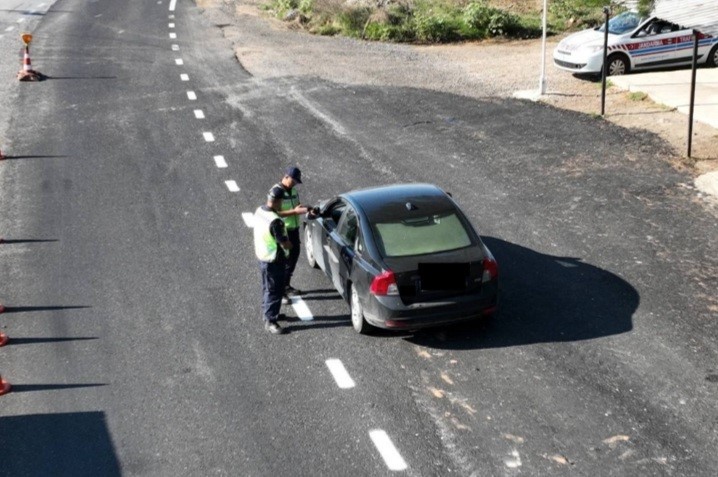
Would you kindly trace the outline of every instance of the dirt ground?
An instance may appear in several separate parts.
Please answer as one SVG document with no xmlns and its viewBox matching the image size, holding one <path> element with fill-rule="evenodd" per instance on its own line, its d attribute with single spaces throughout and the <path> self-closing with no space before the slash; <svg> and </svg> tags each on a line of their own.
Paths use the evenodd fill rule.
<svg viewBox="0 0 718 477">
<path fill-rule="evenodd" d="M 260 8 L 265 0 L 196 0 L 197 4 L 234 44 L 235 53 L 241 65 L 257 79 L 305 76 L 316 77 L 337 83 L 422 88 L 479 98 L 490 96 L 509 97 L 519 90 L 537 90 L 541 69 L 542 40 L 511 41 L 496 40 L 448 45 L 409 45 L 369 42 L 339 37 L 320 37 L 304 32 L 298 24 L 285 22 L 272 18 Z M 692 168 L 696 175 L 718 169 L 718 130 L 701 123 L 694 124 L 693 159 L 686 158 L 688 120 L 686 115 L 647 99 L 642 100 L 632 99 L 627 92 L 613 86 L 607 90 L 605 119 L 627 128 L 645 129 L 658 135 L 672 146 L 671 157 L 665 158 L 680 166 Z M 555 107 L 577 111 L 595 116 L 600 121 L 601 83 L 577 78 L 552 66 L 551 53 L 561 37 L 554 37 L 547 40 L 545 65 L 547 92 L 540 100 Z"/>
</svg>

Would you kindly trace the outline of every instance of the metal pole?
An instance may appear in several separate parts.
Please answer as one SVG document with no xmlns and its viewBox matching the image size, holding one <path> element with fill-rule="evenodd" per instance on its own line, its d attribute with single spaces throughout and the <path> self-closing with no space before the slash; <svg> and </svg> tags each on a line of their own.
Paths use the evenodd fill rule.
<svg viewBox="0 0 718 477">
<path fill-rule="evenodd" d="M 542 31 L 543 29 L 542 38 L 541 73 L 539 87 L 539 94 L 542 95 L 546 93 L 546 49 L 547 27 L 547 0 L 543 0 L 543 8 Z"/>
<path fill-rule="evenodd" d="M 601 109 L 601 116 L 605 116 L 605 100 L 607 84 L 608 67 L 607 62 L 607 53 L 608 35 L 609 25 L 610 7 L 606 6 L 607 7 L 603 7 L 603 12 L 605 16 L 604 33 L 603 58 L 602 79 Z"/>
<path fill-rule="evenodd" d="M 694 42 L 692 64 L 692 74 L 691 87 L 689 111 L 689 123 L 688 132 L 687 153 L 687 157 L 691 159 L 692 149 L 693 118 L 694 116 L 695 91 L 696 87 L 697 62 L 699 39 L 699 33 L 697 30 L 693 30 Z"/>
</svg>

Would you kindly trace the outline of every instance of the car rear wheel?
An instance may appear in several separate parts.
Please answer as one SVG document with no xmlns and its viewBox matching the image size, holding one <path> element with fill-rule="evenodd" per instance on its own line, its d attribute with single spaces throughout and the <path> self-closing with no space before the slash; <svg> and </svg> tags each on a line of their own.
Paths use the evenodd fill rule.
<svg viewBox="0 0 718 477">
<path fill-rule="evenodd" d="M 630 65 L 626 57 L 622 55 L 618 54 L 613 55 L 609 56 L 607 61 L 608 65 L 608 76 L 614 76 L 628 74 L 630 70 Z"/>
<path fill-rule="evenodd" d="M 355 331 L 361 334 L 369 334 L 372 327 L 365 320 L 358 294 L 354 286 L 351 286 L 350 297 L 350 308 L 352 325 Z"/>
<path fill-rule="evenodd" d="M 306 226 L 305 231 L 305 252 L 308 263 L 311 267 L 315 268 L 319 268 L 314 253 L 314 247 L 313 249 L 314 244 L 312 238 L 312 234 L 310 226 Z"/>
<path fill-rule="evenodd" d="M 707 62 L 710 67 L 714 67 L 718 66 L 718 44 L 713 47 L 708 57 Z"/>
</svg>

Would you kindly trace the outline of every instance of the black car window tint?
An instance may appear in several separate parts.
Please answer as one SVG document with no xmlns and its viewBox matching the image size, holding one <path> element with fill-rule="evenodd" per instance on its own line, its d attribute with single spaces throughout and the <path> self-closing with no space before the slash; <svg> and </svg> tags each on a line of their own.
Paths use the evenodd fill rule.
<svg viewBox="0 0 718 477">
<path fill-rule="evenodd" d="M 326 218 L 327 222 L 332 228 L 336 227 L 340 220 L 342 214 L 345 208 L 345 203 L 339 201 L 334 204 L 330 206 L 328 210 L 324 215 Z"/>
<path fill-rule="evenodd" d="M 338 226 L 337 232 L 347 245 L 354 246 L 357 233 L 357 228 L 358 222 L 356 214 L 354 210 L 350 208 L 347 208 Z"/>
</svg>

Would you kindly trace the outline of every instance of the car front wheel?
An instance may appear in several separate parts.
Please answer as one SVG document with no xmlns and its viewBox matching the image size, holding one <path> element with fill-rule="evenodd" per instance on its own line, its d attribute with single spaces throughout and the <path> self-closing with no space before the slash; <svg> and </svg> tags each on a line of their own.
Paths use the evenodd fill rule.
<svg viewBox="0 0 718 477">
<path fill-rule="evenodd" d="M 718 66 L 718 44 L 716 45 L 715 45 L 711 51 L 707 60 L 709 66 L 714 67 Z"/>
<path fill-rule="evenodd" d="M 625 57 L 621 55 L 612 55 L 608 57 L 608 76 L 614 76 L 628 74 L 630 70 L 630 65 Z"/>
<path fill-rule="evenodd" d="M 361 334 L 366 334 L 370 333 L 372 327 L 365 320 L 358 293 L 352 284 L 350 295 L 350 303 L 351 319 L 354 330 Z"/>
<path fill-rule="evenodd" d="M 312 234 L 310 226 L 306 226 L 305 231 L 305 251 L 307 260 L 309 265 L 314 268 L 319 268 L 314 253 L 314 248 L 313 250 L 314 244 L 312 238 Z"/>
</svg>

